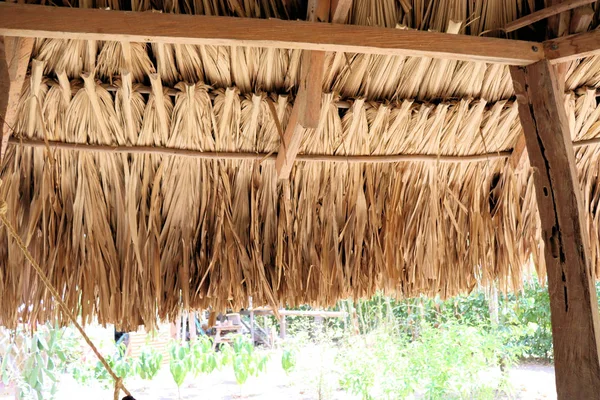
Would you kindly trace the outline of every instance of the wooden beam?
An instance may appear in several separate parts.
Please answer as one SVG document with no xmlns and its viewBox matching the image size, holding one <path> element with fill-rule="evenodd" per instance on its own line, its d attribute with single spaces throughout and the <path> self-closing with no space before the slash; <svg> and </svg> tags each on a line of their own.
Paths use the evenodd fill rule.
<svg viewBox="0 0 600 400">
<path fill-rule="evenodd" d="M 586 213 L 582 202 L 568 122 L 564 106 L 564 95 L 560 90 L 555 68 L 545 60 L 528 66 L 510 68 L 518 103 L 520 120 L 525 134 L 526 144 L 531 164 L 535 171 L 534 179 L 545 248 L 545 255 L 551 310 L 557 390 L 559 399 L 596 399 L 600 391 L 600 325 L 594 278 L 592 274 L 587 231 Z"/>
<path fill-rule="evenodd" d="M 543 50 L 538 43 L 534 42 L 464 35 L 453 35 L 442 33 L 351 25 L 263 19 L 188 15 L 147 12 L 136 12 L 0 3 L 0 35 L 68 39 L 192 44 L 200 45 L 249 46 L 268 48 L 280 48 L 406 56 L 417 56 L 518 65 L 526 65 L 544 58 Z"/>
<path fill-rule="evenodd" d="M 298 91 L 305 93 L 301 97 L 302 101 L 293 104 L 300 107 L 298 121 L 304 128 L 316 128 L 320 117 L 323 78 L 325 66 L 325 57 L 326 53 L 322 51 L 304 51 L 302 56 L 301 65 L 301 79 Z M 309 0 L 307 20 L 311 22 L 329 22 L 330 0 Z"/>
<path fill-rule="evenodd" d="M 524 166 L 527 160 L 527 152 L 525 140 L 525 136 L 520 134 L 514 147 L 511 155 L 508 160 L 508 162 L 511 166 L 515 172 L 521 170 Z"/>
<path fill-rule="evenodd" d="M 562 63 L 573 60 L 600 54 L 600 30 L 597 29 L 592 31 L 563 37 L 551 40 L 545 41 L 543 45 L 546 56 L 553 64 Z"/>
<path fill-rule="evenodd" d="M 154 146 L 121 146 L 86 144 L 55 141 L 46 142 L 42 140 L 10 137 L 8 141 L 9 145 L 37 148 L 49 148 L 53 150 L 63 150 L 109 154 L 155 155 L 184 157 L 211 160 L 246 160 L 264 162 L 275 162 L 278 155 L 270 153 L 242 152 L 213 152 Z M 503 159 L 521 159 L 515 154 L 523 154 L 518 140 L 514 150 L 478 154 L 460 155 L 414 154 L 370 155 L 343 155 L 321 154 L 298 154 L 295 160 L 305 162 L 358 163 L 368 164 L 405 162 L 458 163 L 483 162 L 491 162 Z M 593 138 L 584 140 L 573 142 L 574 149 L 590 146 L 600 145 L 600 138 Z"/>
<path fill-rule="evenodd" d="M 33 46 L 33 39 L 13 37 L 0 38 L 0 116 L 2 124 L 2 137 L 0 149 L 0 163 L 4 157 L 8 143 L 9 138 L 17 121 L 17 108 L 26 75 Z"/>
<path fill-rule="evenodd" d="M 570 10 L 581 6 L 590 4 L 595 2 L 597 0 L 568 0 L 550 6 L 534 12 L 509 23 L 504 27 L 504 31 L 508 33 L 527 26 L 539 21 Z"/>
<path fill-rule="evenodd" d="M 145 146 L 120 146 L 74 143 L 10 137 L 8 143 L 11 145 L 38 148 L 50 148 L 50 150 L 64 150 L 105 154 L 152 154 L 166 156 L 174 156 L 210 160 L 246 160 L 262 162 L 271 162 L 276 161 L 278 155 L 270 153 L 240 152 L 211 152 L 167 147 Z M 311 154 L 298 154 L 295 160 L 305 162 L 325 162 L 350 164 L 357 163 L 371 164 L 378 163 L 415 162 L 447 163 L 490 162 L 505 159 L 511 155 L 511 150 L 499 152 L 467 155 L 406 154 L 382 155 L 353 155 Z"/>
<path fill-rule="evenodd" d="M 590 5 L 584 7 L 580 7 L 574 10 L 571 18 L 569 30 L 570 34 L 574 34 L 586 32 L 589 28 L 592 22 L 594 15 L 594 11 Z"/>
<path fill-rule="evenodd" d="M 350 10 L 352 6 L 353 0 L 331 0 L 331 20 L 333 23 L 337 23 L 341 24 L 345 23 L 348 17 Z"/>
<path fill-rule="evenodd" d="M 302 137 L 305 129 L 316 129 L 319 122 L 322 105 L 322 87 L 325 68 L 326 51 L 304 51 L 302 55 L 301 72 L 301 78 L 298 90 L 298 94 L 279 149 L 276 165 L 278 179 L 288 179 L 301 143 Z M 331 5 L 330 0 L 310 0 L 308 5 L 307 20 L 311 22 L 328 22 Z M 332 22 L 336 23 L 345 20 L 345 16 L 334 8 L 333 15 L 339 19 Z"/>
</svg>

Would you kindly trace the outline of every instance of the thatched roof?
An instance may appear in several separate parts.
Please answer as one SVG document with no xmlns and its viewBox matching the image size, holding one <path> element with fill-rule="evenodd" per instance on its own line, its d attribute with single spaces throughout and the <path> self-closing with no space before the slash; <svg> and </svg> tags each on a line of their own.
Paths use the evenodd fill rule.
<svg viewBox="0 0 600 400">
<path fill-rule="evenodd" d="M 0 195 L 8 201 L 9 216 L 67 303 L 87 320 L 93 316 L 129 328 L 174 316 L 183 307 L 242 307 L 252 295 L 255 304 L 273 305 L 309 303 L 328 305 L 346 296 L 369 296 L 379 289 L 405 297 L 421 294 L 449 296 L 497 281 L 502 289 L 518 288 L 529 261 L 544 272 L 542 244 L 531 170 L 525 168 L 514 171 L 506 156 L 522 134 L 508 68 L 504 65 L 410 57 L 328 53 L 323 88 L 323 103 L 318 128 L 305 130 L 300 155 L 430 155 L 409 162 L 344 162 L 342 158 L 316 162 L 300 156 L 288 181 L 278 181 L 273 158 L 217 160 L 173 155 L 93 152 L 12 144 L 1 168 Z M 30 77 L 23 92 L 14 137 L 83 144 L 138 146 L 217 152 L 273 153 L 279 150 L 281 131 L 287 125 L 299 81 L 300 50 L 237 47 L 74 41 L 41 38 L 35 42 Z M 498 28 L 530 11 L 528 0 L 488 1 L 355 0 L 348 23 L 444 31 L 475 35 Z M 45 320 L 59 313 L 16 245 L 0 229 L 0 324 L 12 325 L 20 319 Z M 297 19 L 306 15 L 300 1 L 219 0 L 184 2 L 160 1 L 126 3 L 101 1 L 80 6 L 264 18 Z M 600 137 L 600 113 L 595 92 L 600 83 L 600 59 L 591 58 L 573 62 L 567 73 L 566 102 L 574 142 Z M 600 272 L 598 145 L 579 146 L 576 153 L 588 216 L 594 266 Z M 479 159 L 443 160 L 443 156 L 482 155 Z M 156 96 L 151 87 L 161 82 L 164 96 Z"/>
</svg>

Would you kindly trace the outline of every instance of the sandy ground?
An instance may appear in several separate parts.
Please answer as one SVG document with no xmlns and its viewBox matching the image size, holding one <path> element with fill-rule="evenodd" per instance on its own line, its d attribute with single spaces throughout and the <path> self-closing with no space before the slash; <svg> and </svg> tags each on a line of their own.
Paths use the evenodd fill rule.
<svg viewBox="0 0 600 400">
<path fill-rule="evenodd" d="M 298 368 L 287 377 L 279 364 L 280 360 L 279 354 L 275 353 L 270 360 L 266 374 L 251 378 L 241 387 L 236 383 L 231 365 L 208 376 L 188 376 L 179 391 L 181 400 L 204 399 L 221 400 L 240 399 L 263 400 L 315 400 L 319 399 L 340 400 L 361 400 L 339 389 L 334 375 L 324 361 L 328 358 L 326 354 L 311 354 L 300 362 Z M 511 396 L 501 398 L 530 400 L 545 399 L 556 399 L 553 365 L 523 364 L 509 371 L 512 388 Z M 136 378 L 126 380 L 126 386 L 138 400 L 169 400 L 178 398 L 178 391 L 170 375 L 169 369 L 166 365 L 154 380 L 146 381 Z M 113 394 L 112 389 L 103 388 L 97 383 L 84 387 L 75 382 L 71 376 L 66 375 L 61 379 L 60 388 L 56 400 L 71 399 L 100 400 L 112 399 Z M 0 400 L 14 400 L 13 396 L 0 396 Z"/>
</svg>

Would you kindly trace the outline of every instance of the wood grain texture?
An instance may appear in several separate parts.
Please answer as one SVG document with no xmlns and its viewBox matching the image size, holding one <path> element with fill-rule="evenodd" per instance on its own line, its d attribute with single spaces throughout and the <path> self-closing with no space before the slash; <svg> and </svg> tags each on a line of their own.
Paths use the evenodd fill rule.
<svg viewBox="0 0 600 400">
<path fill-rule="evenodd" d="M 593 3 L 597 0 L 566 0 L 534 12 L 507 24 L 504 28 L 504 32 L 510 32 L 530 25 L 536 22 L 575 8 Z"/>
<path fill-rule="evenodd" d="M 568 122 L 564 106 L 564 94 L 560 91 L 555 70 L 547 60 L 524 67 L 511 67 L 511 73 L 517 98 L 521 123 L 524 131 L 530 162 L 535 171 L 534 179 L 545 248 L 545 255 L 550 297 L 556 377 L 558 399 L 597 399 L 600 392 L 600 326 L 594 278 L 591 271 L 585 209 L 583 207 Z"/>
<path fill-rule="evenodd" d="M 8 37 L 0 38 L 0 116 L 2 119 L 2 139 L 0 149 L 0 161 L 3 159 L 13 127 L 17 121 L 17 108 L 28 66 L 33 46 L 33 39 L 28 38 Z"/>
<path fill-rule="evenodd" d="M 306 128 L 316 128 L 318 124 L 320 115 L 323 79 L 324 74 L 326 53 L 321 51 L 305 51 L 302 56 L 301 73 L 300 85 L 298 90 L 304 94 L 297 97 L 303 101 L 297 101 L 294 105 L 299 107 L 299 114 L 298 123 Z"/>
<path fill-rule="evenodd" d="M 508 160 L 509 163 L 513 169 L 513 170 L 517 171 L 521 170 L 524 166 L 527 160 L 527 150 L 526 148 L 525 137 L 520 134 L 514 147 L 511 155 Z"/>
<path fill-rule="evenodd" d="M 251 46 L 267 48 L 281 48 L 408 56 L 416 56 L 519 65 L 526 65 L 545 58 L 540 43 L 463 35 L 459 36 L 425 31 L 392 29 L 352 25 L 243 18 L 184 15 L 147 12 L 132 12 L 0 3 L 0 35 L 11 36 L 142 42 Z"/>
<path fill-rule="evenodd" d="M 298 95 L 287 124 L 279 149 L 276 160 L 276 168 L 278 179 L 286 179 L 288 178 L 300 147 L 302 136 L 304 130 L 299 123 L 299 116 L 301 111 L 299 106 L 303 101 L 301 91 Z"/>
<path fill-rule="evenodd" d="M 300 107 L 298 121 L 303 127 L 310 128 L 316 128 L 319 120 L 321 107 L 322 85 L 325 66 L 325 61 L 326 53 L 322 51 L 304 51 L 302 55 L 301 64 L 301 75 L 299 91 L 304 92 L 303 96 L 300 96 L 303 101 L 297 105 Z M 330 0 L 309 0 L 307 20 L 311 22 L 329 22 Z"/>
<path fill-rule="evenodd" d="M 569 30 L 571 34 L 574 34 L 586 32 L 589 28 L 592 22 L 594 15 L 594 11 L 590 5 L 584 7 L 580 7 L 574 10 L 573 11 L 571 18 Z"/>
<path fill-rule="evenodd" d="M 331 23 L 337 23 L 341 24 L 345 23 L 348 17 L 350 10 L 352 6 L 353 0 L 331 0 Z"/>
<path fill-rule="evenodd" d="M 546 56 L 552 63 L 562 63 L 573 60 L 600 54 L 600 30 L 596 30 L 567 36 L 551 40 L 545 41 L 543 45 Z"/>
</svg>

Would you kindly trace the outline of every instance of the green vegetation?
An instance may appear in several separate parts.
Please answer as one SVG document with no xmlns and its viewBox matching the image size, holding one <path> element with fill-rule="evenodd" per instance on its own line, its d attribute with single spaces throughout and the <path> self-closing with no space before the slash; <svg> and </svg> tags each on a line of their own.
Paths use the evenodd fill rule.
<svg viewBox="0 0 600 400">
<path fill-rule="evenodd" d="M 0 330 L 0 375 L 4 384 L 15 383 L 18 389 L 17 395 L 19 399 L 53 399 L 57 389 L 59 374 L 63 372 L 69 364 L 74 362 L 77 358 L 77 347 L 79 343 L 73 331 L 69 329 L 61 329 L 48 324 L 39 327 L 35 333 L 24 332 L 21 328 L 14 331 Z"/>
<path fill-rule="evenodd" d="M 526 282 L 523 292 L 494 297 L 480 291 L 446 300 L 422 298 L 396 300 L 380 294 L 368 300 L 340 301 L 335 308 L 348 313 L 345 319 L 330 318 L 315 325 L 312 318 L 287 317 L 288 340 L 282 343 L 276 363 L 289 376 L 289 384 L 309 385 L 317 399 L 329 399 L 336 390 L 342 389 L 365 400 L 409 398 L 441 399 L 466 398 L 490 399 L 511 391 L 506 378 L 506 371 L 521 360 L 538 359 L 551 362 L 553 356 L 548 291 L 536 282 Z M 19 399 L 53 399 L 61 374 L 69 373 L 82 385 L 99 382 L 106 387 L 113 387 L 112 379 L 96 359 L 83 357 L 85 346 L 73 329 L 56 327 L 47 323 L 35 332 L 0 330 L 0 375 L 4 384 L 12 383 L 17 387 Z M 272 352 L 256 349 L 247 337 L 241 336 L 215 350 L 210 337 L 200 336 L 190 343 L 171 342 L 169 349 L 169 372 L 177 389 L 188 379 L 211 374 L 220 370 L 232 375 L 241 389 L 249 379 L 265 372 Z M 145 380 L 155 379 L 163 364 L 163 356 L 149 346 L 142 350 L 138 358 L 127 357 L 123 347 L 116 347 L 105 357 L 118 376 L 127 379 L 137 376 Z M 310 368 L 302 367 L 302 357 L 312 350 Z"/>
</svg>

